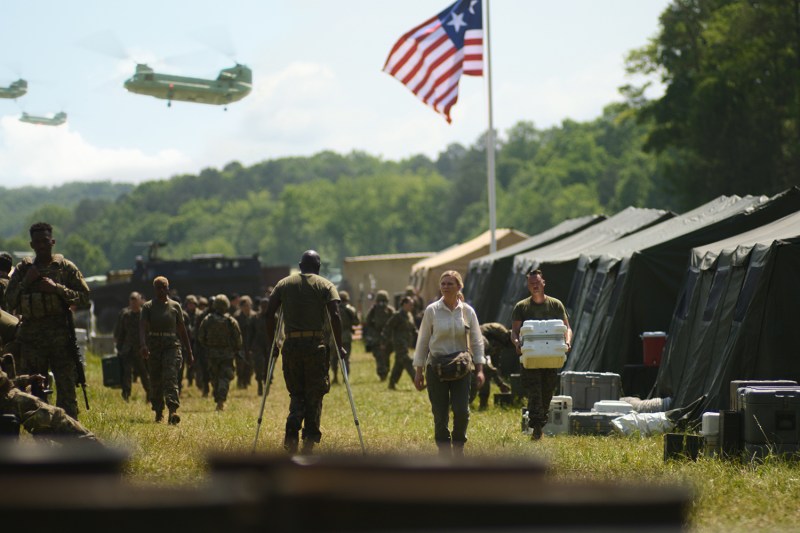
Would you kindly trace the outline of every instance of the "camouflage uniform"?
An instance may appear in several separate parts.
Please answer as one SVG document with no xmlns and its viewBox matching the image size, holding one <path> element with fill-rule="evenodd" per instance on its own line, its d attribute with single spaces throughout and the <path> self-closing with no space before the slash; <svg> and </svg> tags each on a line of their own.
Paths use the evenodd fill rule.
<svg viewBox="0 0 800 533">
<path fill-rule="evenodd" d="M 27 287 L 23 281 L 26 273 L 33 263 L 29 258 L 18 265 L 11 277 L 6 295 L 6 301 L 10 310 L 14 310 L 22 317 L 17 337 L 21 346 L 20 371 L 25 374 L 35 374 L 46 375 L 51 369 L 55 377 L 57 393 L 57 406 L 62 408 L 71 417 L 77 419 L 78 411 L 76 392 L 77 370 L 75 357 L 71 353 L 69 347 L 71 335 L 68 324 L 69 305 L 76 305 L 81 307 L 89 305 L 89 289 L 79 269 L 71 262 L 59 254 L 53 254 L 50 264 L 36 266 L 42 276 L 50 279 L 57 284 L 55 293 L 40 292 L 37 287 Z"/>
<path fill-rule="evenodd" d="M 529 419 L 529 428 L 540 428 L 547 422 L 550 403 L 558 382 L 558 369 L 529 369 L 521 368 L 521 385 L 527 396 Z M 568 322 L 567 314 L 562 302 L 555 298 L 545 296 L 545 303 L 537 304 L 529 297 L 518 302 L 512 312 L 512 321 L 538 320 L 559 319 Z"/>
<path fill-rule="evenodd" d="M 202 392 L 203 397 L 207 397 L 209 392 L 210 374 L 208 363 L 207 350 L 201 343 L 195 342 L 193 349 L 193 353 L 195 357 L 195 361 L 193 366 L 194 370 L 196 387 Z M 211 314 L 211 307 L 197 315 L 197 325 L 201 324 L 206 317 Z"/>
<path fill-rule="evenodd" d="M 149 325 L 149 333 L 146 340 L 148 349 L 150 353 L 147 362 L 151 385 L 151 400 L 152 408 L 157 414 L 162 413 L 165 405 L 170 413 L 176 412 L 180 405 L 178 381 L 182 360 L 182 353 L 177 331 L 178 323 L 184 323 L 184 314 L 179 303 L 169 298 L 166 303 L 156 300 L 149 300 L 143 305 L 141 313 L 141 320 Z"/>
<path fill-rule="evenodd" d="M 485 379 L 484 384 L 479 390 L 477 387 L 477 373 L 473 373 L 470 394 L 470 403 L 474 400 L 477 395 L 479 398 L 479 408 L 484 409 L 488 408 L 488 401 L 491 394 L 491 383 L 493 382 L 504 392 L 510 391 L 510 386 L 500 377 L 498 369 L 492 364 L 491 359 L 495 357 L 499 349 L 484 333 L 483 341 L 485 357 L 485 362 L 483 368 Z M 509 344 L 511 342 L 508 334 L 508 330 L 506 330 Z M 481 325 L 482 335 L 484 330 L 484 325 Z M 513 344 L 510 345 L 513 351 Z"/>
<path fill-rule="evenodd" d="M 134 311 L 131 307 L 127 307 L 120 312 L 114 331 L 114 336 L 118 354 L 120 359 L 122 375 L 122 396 L 126 401 L 130 397 L 132 386 L 132 379 L 134 372 L 139 376 L 147 397 L 147 401 L 150 401 L 150 381 L 145 362 L 141 355 L 141 350 L 139 334 L 139 323 L 142 311 Z"/>
<path fill-rule="evenodd" d="M 75 419 L 68 416 L 62 408 L 52 406 L 47 404 L 36 397 L 23 391 L 30 381 L 30 376 L 20 376 L 12 382 L 12 381 L 4 371 L 0 370 L 0 414 L 10 414 L 16 416 L 21 426 L 35 436 L 72 436 L 94 441 L 96 437 Z"/>
<path fill-rule="evenodd" d="M 211 382 L 214 397 L 218 410 L 221 410 L 229 392 L 229 385 L 234 376 L 233 360 L 235 356 L 242 348 L 242 337 L 238 321 L 225 312 L 229 304 L 218 297 L 215 301 L 215 310 L 203 319 L 198 330 L 198 342 L 204 346 L 208 357 Z"/>
<path fill-rule="evenodd" d="M 409 355 L 409 350 L 414 347 L 417 333 L 417 329 L 412 313 L 404 311 L 401 307 L 385 324 L 382 335 L 384 340 L 387 344 L 391 344 L 395 353 L 395 361 L 389 381 L 389 388 L 393 390 L 400 379 L 404 370 L 407 371 L 413 382 L 415 375 L 412 359 Z"/>
<path fill-rule="evenodd" d="M 283 312 L 283 322 L 286 335 L 282 348 L 284 377 L 290 397 L 289 413 L 286 421 L 284 446 L 288 449 L 296 449 L 301 429 L 304 446 L 309 443 L 317 443 L 321 440 L 320 422 L 323 399 L 330 389 L 329 370 L 329 350 L 323 330 L 329 328 L 326 307 L 329 302 L 339 301 L 339 296 L 334 284 L 317 274 L 295 274 L 281 280 L 275 287 L 272 298 L 279 298 Z"/>
<path fill-rule="evenodd" d="M 342 326 L 342 331 L 341 335 L 343 346 L 346 351 L 344 358 L 345 368 L 349 377 L 350 371 L 350 358 L 352 347 L 353 332 L 356 326 L 360 324 L 360 321 L 357 310 L 349 303 L 349 296 L 346 291 L 338 291 L 342 299 L 339 304 L 340 317 Z M 337 375 L 339 368 L 339 358 L 337 353 L 331 353 L 331 368 L 333 376 L 333 382 L 337 383 Z"/>
<path fill-rule="evenodd" d="M 375 303 L 368 313 L 364 323 L 365 328 L 364 332 L 367 345 L 372 352 L 376 362 L 376 371 L 381 381 L 385 380 L 389 372 L 389 368 L 390 356 L 392 349 L 389 343 L 385 342 L 382 336 L 382 332 L 386 322 L 395 314 L 395 309 L 388 304 L 388 293 L 384 289 L 377 292 Z"/>
<path fill-rule="evenodd" d="M 252 344 L 256 319 L 257 315 L 251 311 L 246 313 L 243 309 L 239 309 L 233 317 L 237 321 L 242 338 L 242 342 L 237 352 L 236 365 L 237 388 L 246 389 L 250 384 L 253 374 L 254 366 L 253 355 L 250 349 Z"/>
</svg>

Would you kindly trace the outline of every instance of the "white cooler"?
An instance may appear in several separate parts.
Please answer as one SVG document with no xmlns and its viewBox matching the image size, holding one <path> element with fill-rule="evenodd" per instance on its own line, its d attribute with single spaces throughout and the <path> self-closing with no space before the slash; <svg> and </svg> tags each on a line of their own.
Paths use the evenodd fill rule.
<svg viewBox="0 0 800 533">
<path fill-rule="evenodd" d="M 600 413 L 617 413 L 626 414 L 633 411 L 633 406 L 627 402 L 619 400 L 602 400 L 594 403 L 592 411 Z"/>
<path fill-rule="evenodd" d="M 569 413 L 572 412 L 572 396 L 553 396 L 551 400 L 548 415 L 548 420 L 543 428 L 543 432 L 548 435 L 565 434 L 569 433 Z"/>
<path fill-rule="evenodd" d="M 522 343 L 520 362 L 525 369 L 550 368 L 560 369 L 566 361 L 567 346 L 565 340 L 565 336 L 567 329 L 566 325 L 560 320 L 528 320 L 523 322 L 520 332 Z"/>
</svg>

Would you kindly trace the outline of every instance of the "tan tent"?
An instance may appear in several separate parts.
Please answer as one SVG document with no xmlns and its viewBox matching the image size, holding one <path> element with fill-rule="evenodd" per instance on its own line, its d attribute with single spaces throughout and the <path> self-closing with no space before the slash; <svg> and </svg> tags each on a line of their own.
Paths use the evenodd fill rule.
<svg viewBox="0 0 800 533">
<path fill-rule="evenodd" d="M 488 254 L 490 245 L 490 232 L 487 231 L 473 239 L 446 249 L 439 253 L 429 258 L 421 260 L 412 266 L 410 278 L 412 284 L 426 303 L 439 297 L 438 285 L 440 275 L 447 270 L 457 270 L 465 277 L 468 270 L 469 261 Z M 495 234 L 497 245 L 497 251 L 528 238 L 528 235 L 513 229 L 497 229 Z"/>
<path fill-rule="evenodd" d="M 349 257 L 344 259 L 342 276 L 343 280 L 339 288 L 349 291 L 351 302 L 362 314 L 370 308 L 372 303 L 368 296 L 378 290 L 388 290 L 391 299 L 393 294 L 403 291 L 409 283 L 409 273 L 413 265 L 423 259 L 433 256 L 437 252 L 422 252 Z"/>
</svg>

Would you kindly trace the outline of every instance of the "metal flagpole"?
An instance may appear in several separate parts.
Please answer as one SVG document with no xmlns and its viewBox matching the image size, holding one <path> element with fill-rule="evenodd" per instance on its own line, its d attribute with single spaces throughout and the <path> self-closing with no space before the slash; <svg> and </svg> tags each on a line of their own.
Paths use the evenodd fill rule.
<svg viewBox="0 0 800 533">
<path fill-rule="evenodd" d="M 487 76 L 488 112 L 488 132 L 486 137 L 487 147 L 487 170 L 488 192 L 490 235 L 490 253 L 494 253 L 497 249 L 496 236 L 496 207 L 495 184 L 495 143 L 493 121 L 492 89 L 491 66 L 489 0 L 484 0 L 485 22 L 485 46 L 486 54 L 484 58 Z"/>
</svg>

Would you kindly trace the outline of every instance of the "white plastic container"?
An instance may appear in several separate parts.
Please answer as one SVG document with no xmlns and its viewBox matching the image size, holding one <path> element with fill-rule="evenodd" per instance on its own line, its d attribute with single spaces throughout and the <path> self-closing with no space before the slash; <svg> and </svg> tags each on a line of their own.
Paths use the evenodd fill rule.
<svg viewBox="0 0 800 533">
<path fill-rule="evenodd" d="M 705 412 L 702 416 L 702 425 L 701 434 L 706 437 L 715 437 L 719 435 L 719 412 Z"/>
<path fill-rule="evenodd" d="M 595 402 L 592 411 L 600 413 L 617 413 L 626 414 L 633 411 L 633 406 L 625 401 L 617 400 L 603 400 Z"/>
<path fill-rule="evenodd" d="M 548 435 L 565 434 L 569 433 L 569 413 L 572 412 L 572 396 L 554 396 L 551 400 L 548 415 L 548 420 L 543 428 L 543 432 Z"/>
<path fill-rule="evenodd" d="M 549 368 L 561 368 L 566 360 L 567 347 L 565 342 L 566 326 L 561 320 L 529 320 L 524 322 L 520 332 L 522 343 L 520 362 L 525 369 Z"/>
</svg>

